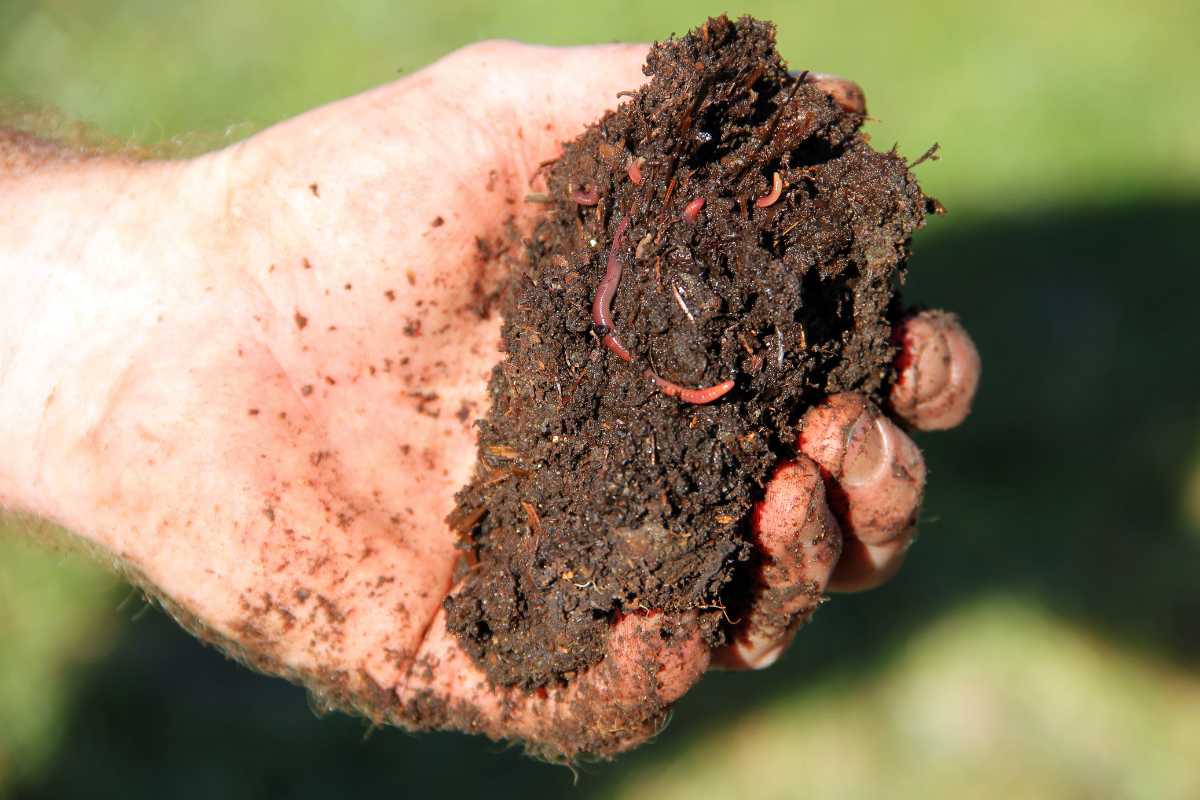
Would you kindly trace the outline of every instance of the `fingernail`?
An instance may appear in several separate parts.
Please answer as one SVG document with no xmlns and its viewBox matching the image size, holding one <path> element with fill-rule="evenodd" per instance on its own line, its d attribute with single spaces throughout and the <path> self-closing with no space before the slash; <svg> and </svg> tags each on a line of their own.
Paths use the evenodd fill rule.
<svg viewBox="0 0 1200 800">
<path fill-rule="evenodd" d="M 878 472 L 884 460 L 884 440 L 873 415 L 869 412 L 864 412 L 853 425 L 848 434 L 842 469 L 841 482 L 852 485 L 863 483 L 873 478 Z"/>
<path fill-rule="evenodd" d="M 825 73 L 809 72 L 806 77 L 806 82 L 813 84 L 830 96 L 845 112 L 860 114 L 865 114 L 866 110 L 865 101 L 865 94 L 859 85 L 853 81 L 831 73 Z"/>
<path fill-rule="evenodd" d="M 775 646 L 757 655 L 754 661 L 751 665 L 753 669 L 758 670 L 765 669 L 775 664 L 786 648 L 786 643 L 780 643 Z"/>
<path fill-rule="evenodd" d="M 939 311 L 925 311 L 906 320 L 898 331 L 902 346 L 897 361 L 898 375 L 890 396 L 893 409 L 910 424 L 920 430 L 940 430 L 958 425 L 968 414 L 978 383 L 980 372 L 979 356 L 970 338 L 955 316 Z"/>
<path fill-rule="evenodd" d="M 914 391 L 915 406 L 936 398 L 946 389 L 950 380 L 952 367 L 948 343 L 944 333 L 939 330 L 927 339 L 917 355 L 911 368 L 909 380 L 915 380 Z"/>
<path fill-rule="evenodd" d="M 788 647 L 795 636 L 794 628 L 778 639 L 762 640 L 753 640 L 735 645 L 738 657 L 745 668 L 756 670 L 766 669 L 776 663 Z"/>
</svg>

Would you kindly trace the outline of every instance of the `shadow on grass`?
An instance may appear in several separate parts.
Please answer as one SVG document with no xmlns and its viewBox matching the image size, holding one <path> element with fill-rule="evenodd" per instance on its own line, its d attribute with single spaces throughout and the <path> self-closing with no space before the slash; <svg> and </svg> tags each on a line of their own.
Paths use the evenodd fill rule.
<svg viewBox="0 0 1200 800">
<path fill-rule="evenodd" d="M 1200 539 L 1185 532 L 1180 510 L 1184 474 L 1200 443 L 1200 331 L 1196 322 L 1200 277 L 1190 231 L 1200 217 L 1200 198 L 1090 208 L 1048 208 L 1005 218 L 938 220 L 917 241 L 909 300 L 957 309 L 979 342 L 986 373 L 974 417 L 956 433 L 920 437 L 932 472 L 921 541 L 899 579 L 877 592 L 831 601 L 778 666 L 758 675 L 711 675 L 682 703 L 672 728 L 656 743 L 613 765 L 585 766 L 576 797 L 602 793 L 627 767 L 678 752 L 690 736 L 722 723 L 731 708 L 746 710 L 793 691 L 805 680 L 876 669 L 897 643 L 944 611 L 990 591 L 1021 595 L 1106 637 L 1193 668 L 1200 659 Z M 325 798 L 378 791 L 393 796 L 440 794 L 501 798 L 571 794 L 572 774 L 468 737 L 379 731 L 363 742 L 364 725 L 344 717 L 316 720 L 298 689 L 250 673 L 197 645 L 157 613 L 126 627 L 114 654 L 86 677 L 53 769 L 17 797 L 105 796 L 190 798 L 272 796 Z"/>
</svg>

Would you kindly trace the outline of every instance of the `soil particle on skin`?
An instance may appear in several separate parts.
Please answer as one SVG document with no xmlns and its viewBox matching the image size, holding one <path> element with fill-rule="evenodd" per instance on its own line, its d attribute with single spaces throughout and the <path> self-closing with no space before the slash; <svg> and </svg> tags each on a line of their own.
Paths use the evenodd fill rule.
<svg viewBox="0 0 1200 800">
<path fill-rule="evenodd" d="M 620 611 L 699 609 L 712 644 L 723 636 L 722 608 L 738 606 L 736 593 L 755 564 L 747 518 L 775 461 L 793 455 L 797 422 L 807 408 L 833 392 L 856 391 L 881 400 L 892 370 L 891 325 L 902 311 L 895 294 L 903 279 L 910 235 L 923 224 L 927 201 L 900 155 L 874 151 L 860 132 L 865 110 L 827 93 L 805 73 L 789 77 L 769 23 L 721 18 L 653 47 L 644 70 L 652 80 L 569 144 L 548 171 L 547 209 L 527 244 L 527 256 L 502 298 L 504 358 L 490 377 L 491 410 L 481 422 L 478 467 L 449 521 L 462 538 L 467 568 L 462 590 L 446 601 L 449 627 L 494 682 L 534 689 L 601 660 L 612 622 Z M 593 302 L 613 260 L 622 270 L 605 326 L 593 312 Z M 716 386 L 700 398 L 677 391 Z"/>
</svg>

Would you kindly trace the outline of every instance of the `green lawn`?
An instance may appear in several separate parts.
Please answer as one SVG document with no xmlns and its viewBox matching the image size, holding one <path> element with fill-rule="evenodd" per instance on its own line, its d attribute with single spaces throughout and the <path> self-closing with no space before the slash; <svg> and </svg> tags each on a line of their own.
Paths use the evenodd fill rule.
<svg viewBox="0 0 1200 800">
<path fill-rule="evenodd" d="M 557 44 L 650 39 L 687 29 L 707 13 L 748 11 L 778 21 L 781 51 L 794 64 L 853 75 L 868 91 L 874 143 L 916 155 L 938 140 L 943 159 L 918 168 L 924 186 L 951 210 L 917 239 L 909 299 L 958 309 L 980 342 L 986 374 L 976 416 L 959 433 L 923 438 L 932 476 L 922 540 L 894 586 L 830 603 L 779 666 L 761 675 L 714 675 L 680 706 L 672 727 L 654 744 L 615 765 L 586 766 L 574 791 L 569 774 L 462 737 L 377 733 L 365 742 L 355 721 L 313 718 L 300 691 L 240 670 L 188 640 L 154 611 L 135 624 L 127 589 L 76 558 L 42 550 L 14 535 L 0 537 L 0 796 L 327 796 L 357 792 L 624 797 L 1106 797 L 1193 798 L 1200 792 L 1200 393 L 1195 308 L 1200 286 L 1194 242 L 1200 215 L 1200 4 L 1171 2 L 847 3 L 655 3 L 443 2 L 428 7 L 390 2 L 113 0 L 8 0 L 0 6 L 0 94 L 50 105 L 119 139 L 151 145 L 176 137 L 192 150 L 218 146 L 319 103 L 410 73 L 459 45 L 491 36 Z"/>
</svg>

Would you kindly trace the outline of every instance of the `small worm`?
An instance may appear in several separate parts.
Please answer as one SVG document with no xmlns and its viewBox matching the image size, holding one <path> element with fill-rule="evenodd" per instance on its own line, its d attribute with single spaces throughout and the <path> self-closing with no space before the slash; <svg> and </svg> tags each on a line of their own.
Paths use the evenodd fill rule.
<svg viewBox="0 0 1200 800">
<path fill-rule="evenodd" d="M 683 210 L 681 218 L 690 223 L 696 222 L 699 216 L 699 214 L 705 203 L 705 197 L 697 197 L 688 203 Z"/>
<path fill-rule="evenodd" d="M 643 372 L 644 376 L 655 384 L 666 396 L 675 398 L 691 404 L 706 404 L 714 401 L 722 397 L 734 388 L 735 384 L 734 380 L 726 380 L 712 386 L 694 389 L 686 388 L 660 377 L 648 368 Z"/>
<path fill-rule="evenodd" d="M 630 180 L 636 185 L 642 185 L 643 179 L 641 168 L 645 161 L 645 157 L 639 157 L 635 159 L 630 159 L 627 165 L 627 174 Z"/>
<path fill-rule="evenodd" d="M 622 346 L 613 333 L 610 305 L 615 295 L 622 273 L 622 267 L 617 252 L 628 225 L 629 219 L 627 215 L 618 225 L 608 255 L 606 273 L 596 289 L 592 309 L 594 323 L 604 345 L 617 356 L 627 362 L 632 360 L 631 354 Z"/>
<path fill-rule="evenodd" d="M 755 202 L 755 206 L 761 208 L 765 208 L 774 204 L 779 198 L 783 189 L 783 181 L 782 177 L 778 171 L 773 173 L 772 188 L 768 194 L 758 198 Z"/>
<path fill-rule="evenodd" d="M 589 190 L 577 189 L 571 192 L 570 199 L 578 205 L 587 206 L 593 206 L 597 204 L 599 200 L 598 191 L 594 188 Z"/>
</svg>

